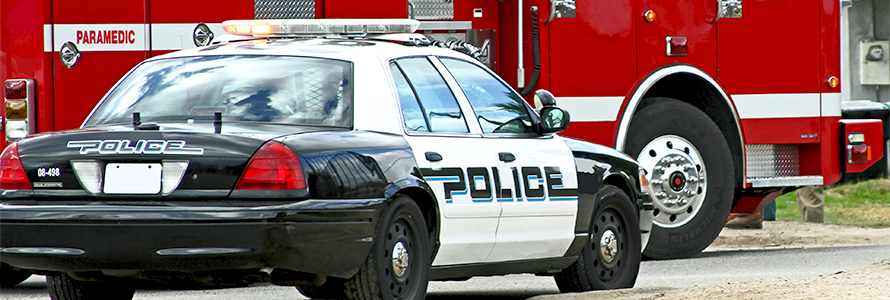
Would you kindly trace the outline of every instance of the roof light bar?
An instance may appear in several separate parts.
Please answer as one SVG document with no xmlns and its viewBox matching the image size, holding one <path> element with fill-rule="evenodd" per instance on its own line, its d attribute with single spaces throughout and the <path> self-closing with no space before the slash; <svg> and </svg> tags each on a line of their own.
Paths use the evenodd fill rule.
<svg viewBox="0 0 890 300">
<path fill-rule="evenodd" d="M 412 33 L 420 26 L 420 21 L 408 19 L 267 19 L 265 20 L 231 20 L 223 22 L 222 26 L 228 34 L 245 36 L 264 37 L 294 37 L 340 35 L 349 36 L 363 36 L 371 34 Z"/>
</svg>

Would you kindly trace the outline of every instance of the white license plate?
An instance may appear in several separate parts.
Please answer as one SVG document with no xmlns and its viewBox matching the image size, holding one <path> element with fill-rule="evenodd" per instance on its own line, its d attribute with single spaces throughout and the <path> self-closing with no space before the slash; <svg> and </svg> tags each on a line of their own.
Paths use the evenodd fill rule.
<svg viewBox="0 0 890 300">
<path fill-rule="evenodd" d="M 103 190 L 104 194 L 159 194 L 161 186 L 161 164 L 111 163 L 106 165 L 105 172 L 105 178 Z"/>
</svg>

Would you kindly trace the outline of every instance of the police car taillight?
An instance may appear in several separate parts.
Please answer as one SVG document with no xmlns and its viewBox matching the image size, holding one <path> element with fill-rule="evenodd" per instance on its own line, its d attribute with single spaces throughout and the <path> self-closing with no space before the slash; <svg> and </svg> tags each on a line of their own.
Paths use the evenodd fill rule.
<svg viewBox="0 0 890 300">
<path fill-rule="evenodd" d="M 284 144 L 274 141 L 270 141 L 261 147 L 253 156 L 248 164 L 235 189 L 240 190 L 281 190 L 304 189 L 307 187 L 298 156 Z"/>
<path fill-rule="evenodd" d="M 27 176 L 27 175 L 19 158 L 19 154 L 17 148 L 17 144 L 13 143 L 4 150 L 0 156 L 0 189 L 32 189 L 31 183 Z"/>
<path fill-rule="evenodd" d="M 375 34 L 413 33 L 420 25 L 419 21 L 408 19 L 269 19 L 265 20 L 231 20 L 223 22 L 222 26 L 228 34 L 235 35 L 261 37 L 299 37 L 336 35 L 355 36 L 362 36 Z"/>
</svg>

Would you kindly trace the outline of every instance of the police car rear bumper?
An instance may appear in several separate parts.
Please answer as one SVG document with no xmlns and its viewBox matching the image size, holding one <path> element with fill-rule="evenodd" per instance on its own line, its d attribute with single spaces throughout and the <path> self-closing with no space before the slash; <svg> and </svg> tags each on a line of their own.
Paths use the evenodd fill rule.
<svg viewBox="0 0 890 300">
<path fill-rule="evenodd" d="M 290 204 L 258 207 L 215 207 L 100 205 L 71 205 L 43 206 L 1 205 L 0 213 L 0 261 L 23 269 L 72 272 L 91 271 L 118 271 L 122 270 L 186 272 L 257 269 L 269 267 L 341 277 L 352 276 L 364 262 L 372 243 L 375 225 L 385 199 L 357 200 L 308 200 Z"/>
</svg>

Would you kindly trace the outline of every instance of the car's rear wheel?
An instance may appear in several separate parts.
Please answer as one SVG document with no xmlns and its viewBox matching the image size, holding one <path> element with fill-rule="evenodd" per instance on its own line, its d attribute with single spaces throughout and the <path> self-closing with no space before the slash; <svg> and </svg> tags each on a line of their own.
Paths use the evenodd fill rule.
<svg viewBox="0 0 890 300">
<path fill-rule="evenodd" d="M 633 287 L 639 271 L 642 247 L 639 223 L 638 210 L 625 192 L 614 186 L 605 184 L 596 195 L 596 207 L 592 217 L 588 243 L 585 246 L 580 257 L 574 264 L 557 274 L 555 278 L 558 287 L 561 292 L 579 292 Z"/>
<path fill-rule="evenodd" d="M 15 269 L 10 266 L 6 264 L 0 264 L 0 287 L 12 287 L 24 281 L 30 277 L 32 273 L 25 271 Z"/>
<path fill-rule="evenodd" d="M 130 285 L 113 282 L 104 282 L 82 281 L 77 280 L 64 273 L 46 276 L 47 286 L 51 299 L 56 300 L 88 300 L 92 299 L 113 300 L 128 300 L 133 298 L 136 289 Z"/>
<path fill-rule="evenodd" d="M 345 295 L 347 299 L 363 300 L 382 299 L 423 299 L 427 288 L 430 263 L 429 239 L 425 224 L 424 215 L 416 204 L 410 198 L 403 196 L 395 196 L 381 214 L 376 226 L 373 245 L 365 264 L 356 275 L 346 281 Z"/>
<path fill-rule="evenodd" d="M 734 195 L 734 168 L 729 146 L 717 125 L 702 111 L 687 103 L 669 98 L 653 98 L 653 103 L 636 113 L 628 130 L 629 134 L 624 151 L 636 159 L 645 170 L 654 195 L 654 216 L 652 232 L 644 256 L 657 259 L 666 259 L 688 257 L 701 252 L 718 236 L 729 214 Z"/>
</svg>

